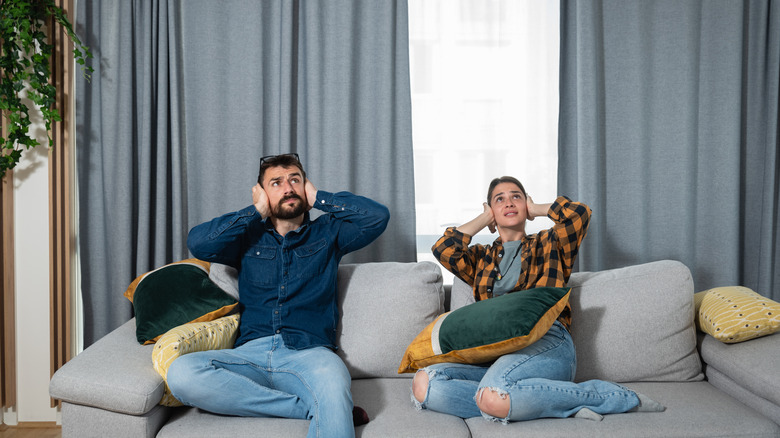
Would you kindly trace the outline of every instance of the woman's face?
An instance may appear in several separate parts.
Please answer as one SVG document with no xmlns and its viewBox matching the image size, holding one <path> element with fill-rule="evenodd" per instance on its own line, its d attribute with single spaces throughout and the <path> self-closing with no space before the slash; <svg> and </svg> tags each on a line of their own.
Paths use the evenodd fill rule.
<svg viewBox="0 0 780 438">
<path fill-rule="evenodd" d="M 497 226 L 500 227 L 524 229 L 527 213 L 526 198 L 521 189 L 516 184 L 509 182 L 498 184 L 494 189 L 491 195 L 491 201 L 490 205 Z"/>
</svg>

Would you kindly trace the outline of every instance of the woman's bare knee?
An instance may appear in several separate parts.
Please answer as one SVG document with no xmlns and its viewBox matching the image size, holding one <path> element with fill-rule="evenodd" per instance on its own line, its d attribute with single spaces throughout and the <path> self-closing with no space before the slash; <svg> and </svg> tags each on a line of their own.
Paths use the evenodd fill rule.
<svg viewBox="0 0 780 438">
<path fill-rule="evenodd" d="M 413 394 L 415 398 L 421 403 L 423 403 L 427 394 L 429 379 L 428 374 L 423 370 L 419 370 L 415 375 L 412 386 Z"/>
<path fill-rule="evenodd" d="M 510 405 L 510 400 L 508 394 L 503 394 L 488 388 L 482 388 L 477 398 L 477 405 L 481 412 L 496 418 L 504 419 L 509 415 Z"/>
</svg>

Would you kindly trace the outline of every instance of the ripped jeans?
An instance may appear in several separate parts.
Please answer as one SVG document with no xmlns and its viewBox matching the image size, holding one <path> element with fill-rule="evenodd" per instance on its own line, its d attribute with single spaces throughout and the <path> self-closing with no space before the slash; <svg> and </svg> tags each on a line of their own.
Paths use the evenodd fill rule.
<svg viewBox="0 0 780 438">
<path fill-rule="evenodd" d="M 519 351 L 502 356 L 491 364 L 485 366 L 451 363 L 434 364 L 419 371 L 428 373 L 429 383 L 424 402 L 419 403 L 412 394 L 412 400 L 419 409 L 427 409 L 466 418 L 481 416 L 494 421 L 518 421 L 549 417 L 565 418 L 573 415 L 583 408 L 588 408 L 599 414 L 622 413 L 636 407 L 640 401 L 634 392 L 614 383 L 598 380 L 592 380 L 580 383 L 573 383 L 576 369 L 576 354 L 571 335 L 557 320 L 547 333 L 535 343 Z M 510 398 L 510 409 L 507 418 L 499 419 L 482 413 L 477 406 L 476 399 L 483 387 Z"/>
</svg>

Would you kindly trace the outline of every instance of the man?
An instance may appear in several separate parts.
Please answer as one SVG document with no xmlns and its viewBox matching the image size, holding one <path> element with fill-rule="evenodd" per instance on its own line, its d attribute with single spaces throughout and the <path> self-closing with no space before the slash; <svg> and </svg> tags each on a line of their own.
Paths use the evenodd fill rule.
<svg viewBox="0 0 780 438">
<path fill-rule="evenodd" d="M 390 214 L 386 207 L 369 199 L 346 192 L 332 193 L 317 189 L 306 177 L 297 153 L 262 157 L 257 185 L 252 188 L 253 205 L 194 227 L 188 235 L 188 248 L 199 259 L 234 266 L 238 271 L 241 318 L 238 337 L 234 349 L 190 353 L 176 360 L 169 369 L 167 378 L 172 394 L 183 403 L 216 413 L 243 416 L 266 416 L 311 419 L 308 436 L 354 437 L 353 404 L 350 389 L 351 379 L 346 366 L 336 354 L 335 337 L 338 319 L 336 280 L 339 261 L 345 254 L 368 245 L 385 230 Z M 313 207 L 326 213 L 311 221 L 308 211 Z"/>
</svg>

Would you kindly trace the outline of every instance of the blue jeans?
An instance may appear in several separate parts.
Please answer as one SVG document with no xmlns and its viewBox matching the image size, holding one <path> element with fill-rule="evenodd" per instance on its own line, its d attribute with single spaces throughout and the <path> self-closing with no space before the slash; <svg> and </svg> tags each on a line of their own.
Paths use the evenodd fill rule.
<svg viewBox="0 0 780 438">
<path fill-rule="evenodd" d="M 252 340 L 234 349 L 216 350 L 192 353 L 181 356 L 172 363 L 168 370 L 167 381 L 173 395 L 185 405 L 194 406 L 214 413 L 239 416 L 280 417 L 311 420 L 307 437 L 354 437 L 355 433 L 352 415 L 353 403 L 350 389 L 351 377 L 343 361 L 332 351 L 324 346 L 300 350 L 294 350 L 286 348 L 280 334 Z"/>
<path fill-rule="evenodd" d="M 625 412 L 637 406 L 639 401 L 635 393 L 617 384 L 599 380 L 592 380 L 580 383 L 573 383 L 576 369 L 576 353 L 570 334 L 557 320 L 547 333 L 535 343 L 516 352 L 504 355 L 488 366 L 448 363 L 435 364 L 418 371 L 428 373 L 429 383 L 425 400 L 421 404 L 412 396 L 417 407 L 467 418 L 481 416 L 496 421 L 519 421 L 547 417 L 565 418 L 573 415 L 583 408 L 588 408 L 599 414 L 620 413 Z M 509 397 L 510 409 L 507 418 L 499 419 L 480 412 L 476 402 L 477 394 L 483 387 Z"/>
</svg>

